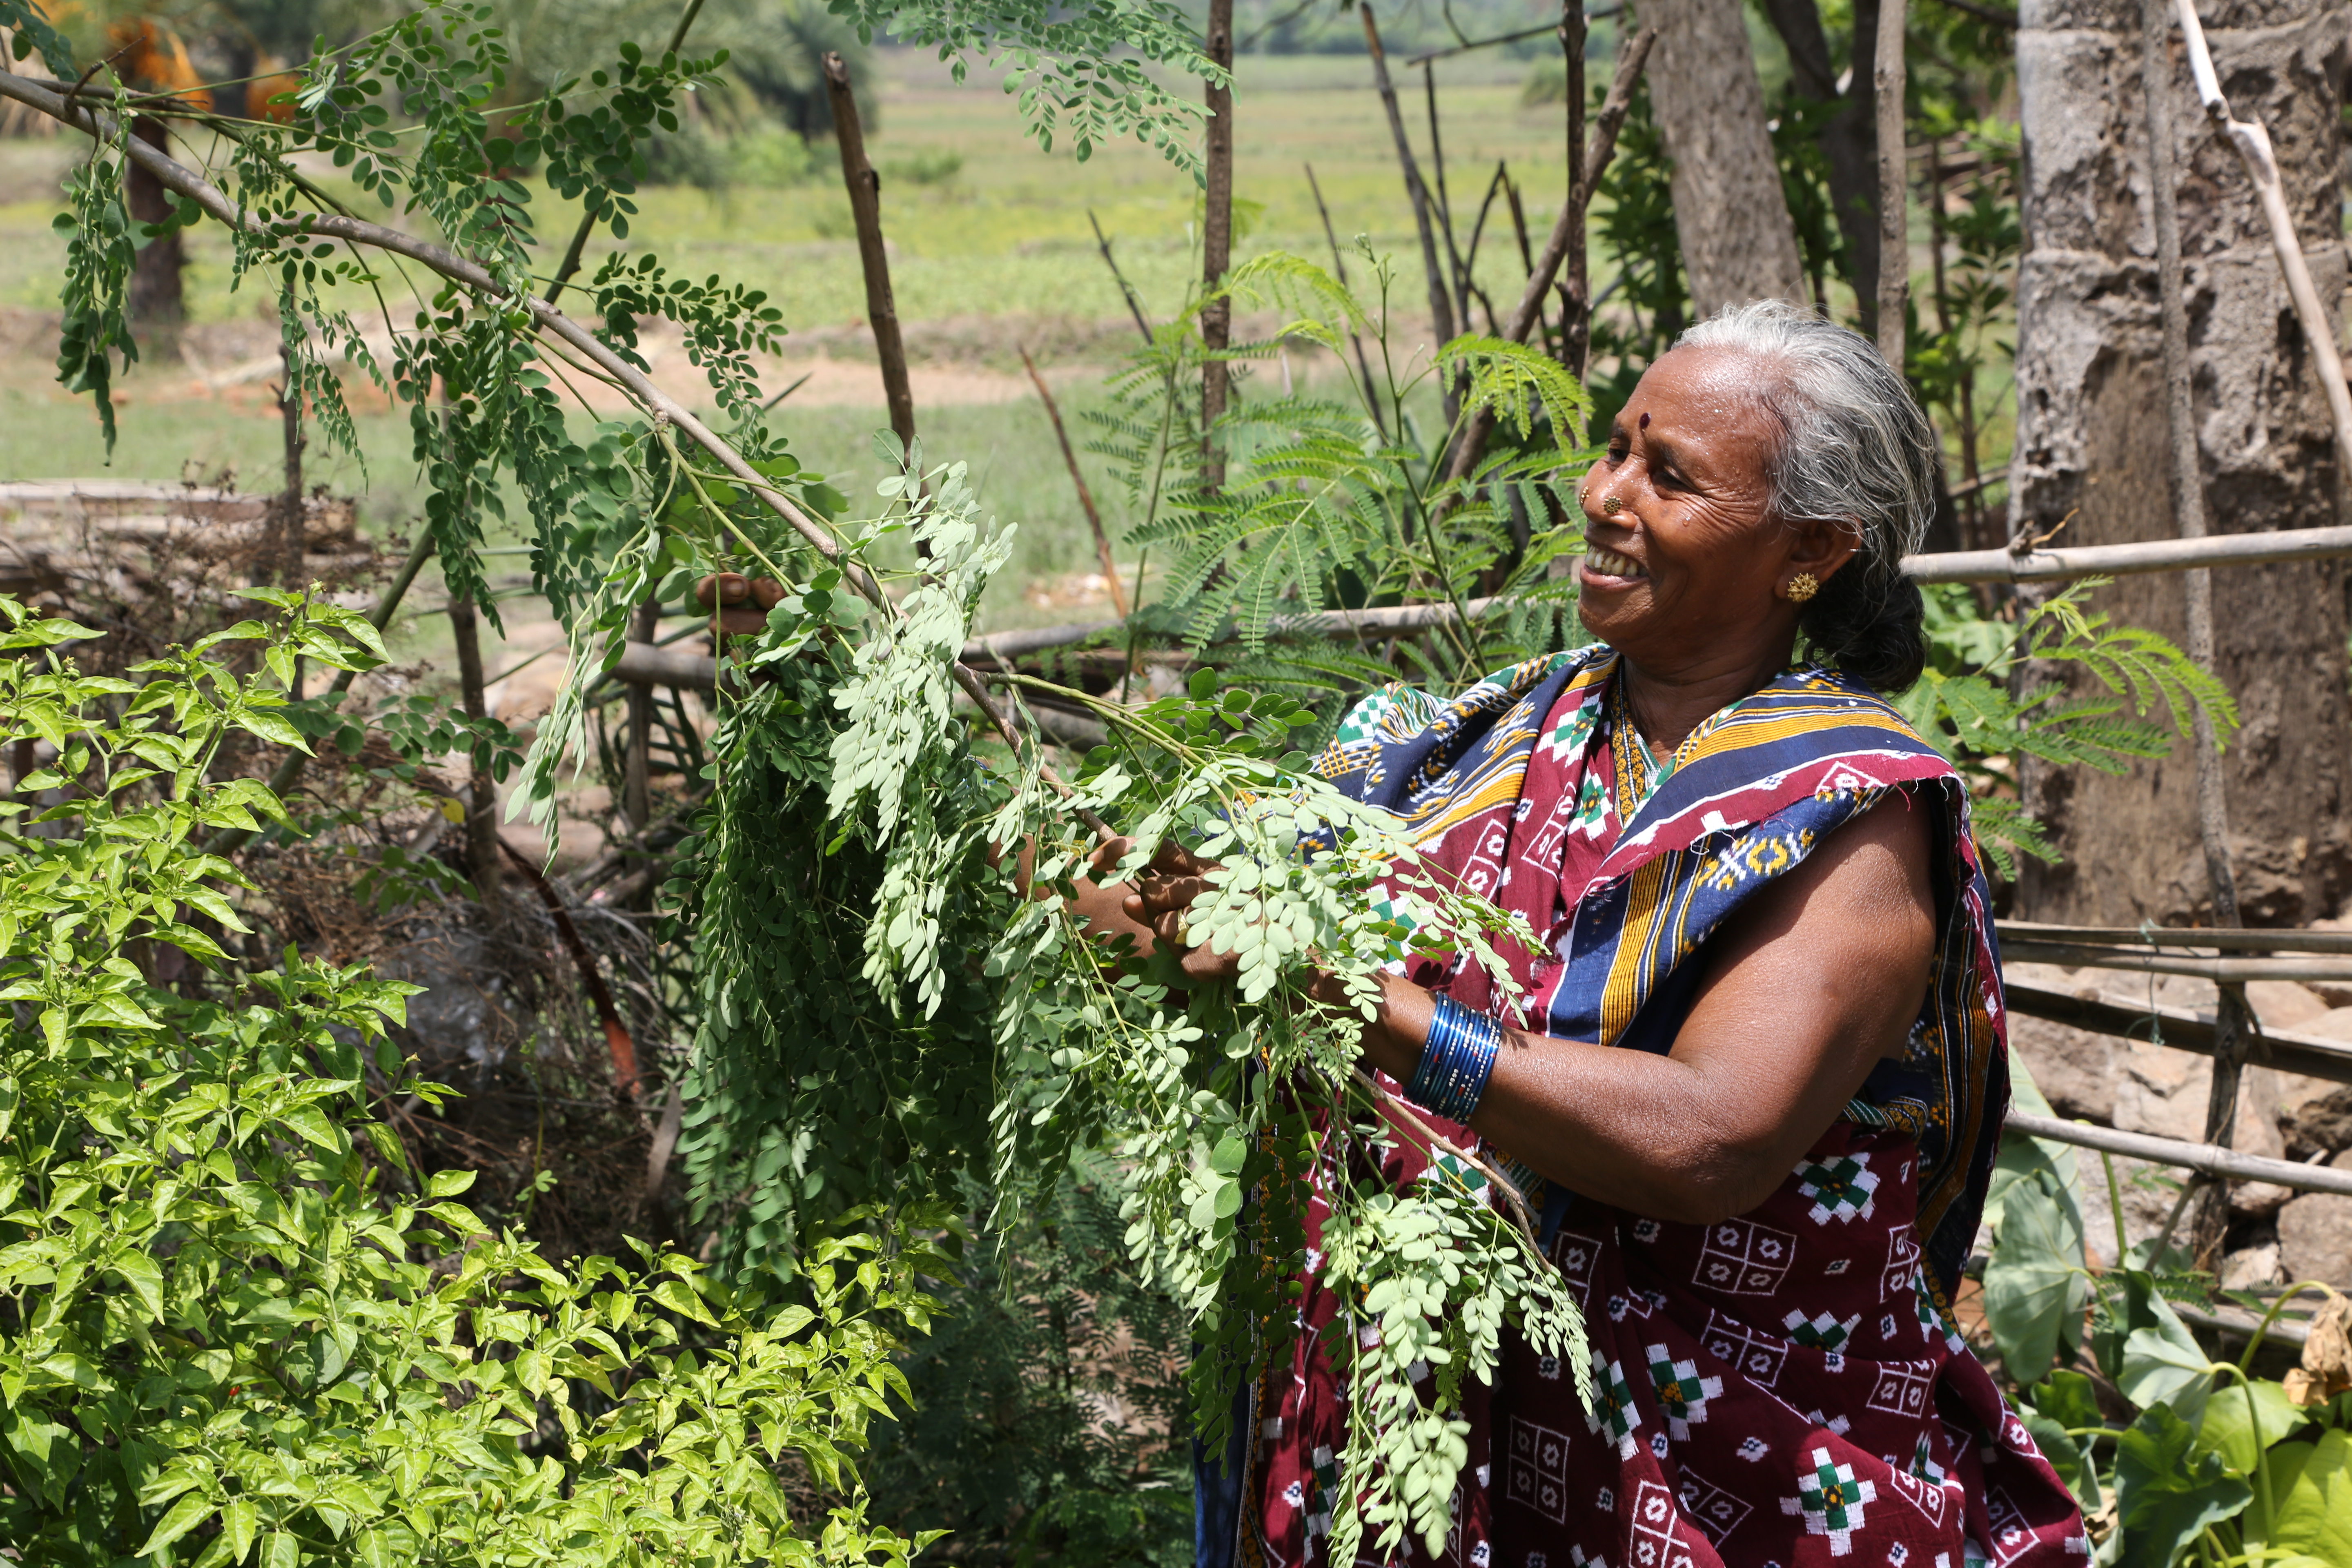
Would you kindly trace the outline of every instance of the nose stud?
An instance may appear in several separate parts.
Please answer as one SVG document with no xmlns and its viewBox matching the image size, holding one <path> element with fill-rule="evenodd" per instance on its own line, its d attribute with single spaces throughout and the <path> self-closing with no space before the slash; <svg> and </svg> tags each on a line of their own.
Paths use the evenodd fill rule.
<svg viewBox="0 0 2352 1568">
<path fill-rule="evenodd" d="M 1612 494 L 1603 499 L 1602 509 L 1605 514 L 1615 515 L 1622 508 L 1622 500 L 1617 496 Z"/>
</svg>

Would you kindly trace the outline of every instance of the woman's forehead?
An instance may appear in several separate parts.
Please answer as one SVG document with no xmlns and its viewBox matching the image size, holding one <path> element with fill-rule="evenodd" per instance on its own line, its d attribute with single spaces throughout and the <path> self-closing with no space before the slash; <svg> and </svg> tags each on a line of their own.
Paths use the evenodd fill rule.
<svg viewBox="0 0 2352 1568">
<path fill-rule="evenodd" d="M 1753 425 L 1760 434 L 1772 419 L 1763 386 L 1763 369 L 1752 355 L 1729 348 L 1675 348 L 1652 364 L 1619 416 L 1619 423 L 1638 428 L 1656 438 L 1710 431 L 1748 433 L 1745 427 Z"/>
</svg>

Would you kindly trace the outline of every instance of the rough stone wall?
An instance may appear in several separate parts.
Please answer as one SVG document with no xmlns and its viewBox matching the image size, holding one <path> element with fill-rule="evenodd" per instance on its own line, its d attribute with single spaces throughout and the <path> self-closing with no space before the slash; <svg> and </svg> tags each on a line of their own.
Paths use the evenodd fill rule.
<svg viewBox="0 0 2352 1568">
<path fill-rule="evenodd" d="M 2125 542 L 2172 536 L 2156 248 L 2147 177 L 2139 0 L 2028 0 L 2021 9 L 2017 57 L 2025 153 L 2013 521 L 2078 544 Z M 2210 530 L 2236 533 L 2336 524 L 2341 483 L 2326 411 L 2249 180 L 2197 102 L 2176 33 L 2171 91 L 2195 407 Z M 2294 923 L 2331 914 L 2352 886 L 2352 848 L 2344 822 L 2352 747 L 2347 730 L 2345 573 L 2340 563 L 2226 568 L 2214 574 L 2218 672 L 2239 700 L 2245 725 L 2226 763 L 2241 904 L 2250 923 Z M 2067 863 L 2023 876 L 2016 912 L 2034 919 L 2123 924 L 2189 918 L 2210 905 L 2194 818 L 2194 765 L 2185 742 L 2168 758 L 2138 763 L 2124 778 L 2029 765 L 2022 777 L 2028 802 L 2055 830 Z M 2223 86 L 2238 116 L 2266 123 L 2321 297 L 2333 303 L 2347 283 L 2340 199 L 2347 10 L 2318 0 L 2210 0 L 2201 10 Z M 2182 587 L 2178 574 L 2121 578 L 2093 601 L 2118 621 L 2183 637 Z"/>
</svg>

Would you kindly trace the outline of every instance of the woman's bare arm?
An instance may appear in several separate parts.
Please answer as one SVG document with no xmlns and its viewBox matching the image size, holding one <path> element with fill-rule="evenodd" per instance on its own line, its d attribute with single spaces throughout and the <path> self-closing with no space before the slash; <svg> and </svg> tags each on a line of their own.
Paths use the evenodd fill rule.
<svg viewBox="0 0 2352 1568">
<path fill-rule="evenodd" d="M 1928 872 L 1931 812 L 1897 795 L 1846 826 L 1727 924 L 1695 1005 L 1667 1056 L 1510 1031 L 1472 1127 L 1486 1141 L 1574 1191 L 1656 1218 L 1703 1223 L 1747 1211 L 1770 1194 L 1832 1123 L 1879 1059 L 1900 1052 L 1924 998 L 1936 934 Z M 1366 1057 L 1401 1080 L 1410 1078 L 1426 1038 L 1432 999 L 1428 992 L 1391 977 L 1382 1019 L 1366 1032 Z"/>
</svg>

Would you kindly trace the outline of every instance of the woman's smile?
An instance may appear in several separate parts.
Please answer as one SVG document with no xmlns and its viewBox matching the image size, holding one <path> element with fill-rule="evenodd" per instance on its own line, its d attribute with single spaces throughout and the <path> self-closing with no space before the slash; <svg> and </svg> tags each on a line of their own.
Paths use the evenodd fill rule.
<svg viewBox="0 0 2352 1568">
<path fill-rule="evenodd" d="M 1580 576 L 1585 586 L 1604 591 L 1646 578 L 1648 574 L 1640 562 L 1601 544 L 1588 537 L 1586 552 Z"/>
</svg>

